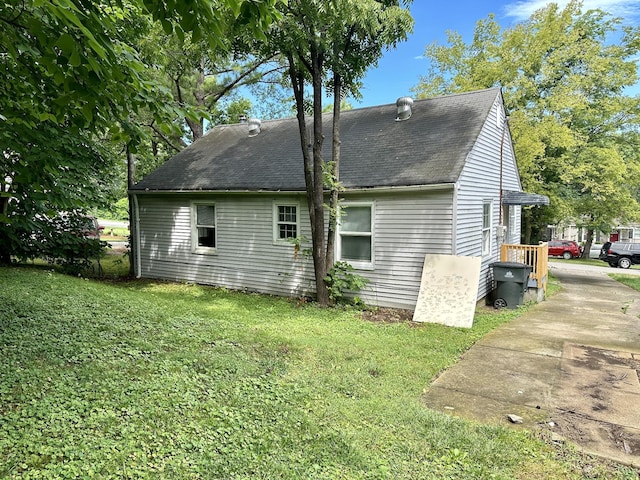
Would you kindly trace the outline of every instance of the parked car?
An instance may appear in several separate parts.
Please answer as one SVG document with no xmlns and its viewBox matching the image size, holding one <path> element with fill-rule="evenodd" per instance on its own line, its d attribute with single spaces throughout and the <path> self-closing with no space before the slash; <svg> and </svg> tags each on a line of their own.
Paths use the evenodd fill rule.
<svg viewBox="0 0 640 480">
<path fill-rule="evenodd" d="M 568 259 L 577 258 L 581 256 L 582 251 L 582 247 L 577 244 L 577 242 L 568 240 L 552 240 L 548 242 L 548 255 L 555 257 L 561 257 L 568 260 Z"/>
<path fill-rule="evenodd" d="M 85 238 L 94 239 L 99 239 L 101 233 L 104 229 L 104 226 L 99 225 L 98 221 L 95 217 L 91 216 L 87 216 L 82 219 L 82 228 L 81 233 Z"/>
<path fill-rule="evenodd" d="M 593 259 L 599 259 L 600 254 L 603 246 L 603 244 L 596 243 L 592 243 L 589 253 L 589 254 L 588 258 Z"/>
<path fill-rule="evenodd" d="M 70 232 L 79 237 L 90 239 L 99 240 L 101 232 L 104 230 L 104 226 L 99 225 L 97 218 L 91 215 L 90 215 L 63 212 L 53 219 L 56 224 L 58 229 L 62 232 Z"/>
<path fill-rule="evenodd" d="M 600 259 L 608 263 L 612 267 L 618 267 L 627 269 L 636 264 L 640 264 L 640 243 L 616 242 L 607 242 L 604 243 L 600 253 Z"/>
</svg>

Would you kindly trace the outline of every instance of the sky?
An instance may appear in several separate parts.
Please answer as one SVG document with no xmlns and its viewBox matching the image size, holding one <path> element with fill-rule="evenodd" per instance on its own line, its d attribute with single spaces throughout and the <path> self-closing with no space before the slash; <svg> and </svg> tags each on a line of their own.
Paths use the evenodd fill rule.
<svg viewBox="0 0 640 480">
<path fill-rule="evenodd" d="M 362 99 L 350 101 L 354 108 L 393 103 L 401 96 L 412 96 L 411 88 L 418 84 L 421 76 L 427 74 L 428 62 L 423 56 L 426 46 L 435 41 L 441 44 L 446 44 L 446 31 L 455 31 L 463 36 L 464 42 L 470 42 L 477 20 L 486 19 L 492 12 L 501 28 L 508 28 L 526 19 L 535 11 L 551 2 L 544 0 L 452 0 L 448 1 L 414 0 L 410 9 L 415 22 L 414 31 L 407 40 L 384 54 L 377 67 L 370 70 L 363 80 Z M 640 25 L 640 0 L 584 0 L 583 11 L 594 8 L 598 8 L 624 19 L 623 23 L 631 25 Z M 568 0 L 555 1 L 562 7 L 567 4 Z"/>
</svg>

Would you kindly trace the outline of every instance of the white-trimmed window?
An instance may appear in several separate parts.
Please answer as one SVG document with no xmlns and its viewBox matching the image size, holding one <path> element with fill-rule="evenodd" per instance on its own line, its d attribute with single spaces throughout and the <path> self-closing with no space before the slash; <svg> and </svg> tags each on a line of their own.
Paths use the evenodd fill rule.
<svg viewBox="0 0 640 480">
<path fill-rule="evenodd" d="M 505 241 L 509 242 L 513 242 L 515 237 L 518 232 L 516 232 L 516 206 L 512 205 L 505 205 L 503 213 L 506 230 L 506 236 Z"/>
<path fill-rule="evenodd" d="M 273 236 L 275 243 L 279 243 L 288 242 L 286 240 L 298 238 L 299 232 L 299 209 L 297 204 L 284 204 L 274 203 L 273 214 L 274 221 L 273 222 L 274 227 Z"/>
<path fill-rule="evenodd" d="M 217 243 L 216 226 L 216 211 L 215 204 L 202 202 L 194 202 L 191 207 L 192 221 L 192 250 L 196 253 L 212 254 L 216 252 Z"/>
<path fill-rule="evenodd" d="M 483 204 L 482 227 L 482 255 L 485 256 L 491 254 L 491 241 L 492 219 L 492 201 L 485 201 Z"/>
<path fill-rule="evenodd" d="M 348 203 L 341 206 L 340 219 L 340 223 L 338 231 L 338 259 L 349 263 L 358 268 L 373 268 L 374 241 L 373 232 L 374 207 L 372 203 Z"/>
</svg>

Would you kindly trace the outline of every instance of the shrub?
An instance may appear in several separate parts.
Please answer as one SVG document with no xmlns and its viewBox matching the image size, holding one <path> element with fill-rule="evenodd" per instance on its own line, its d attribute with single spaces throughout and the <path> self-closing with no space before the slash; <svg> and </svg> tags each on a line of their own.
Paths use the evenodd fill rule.
<svg viewBox="0 0 640 480">
<path fill-rule="evenodd" d="M 13 230 L 13 234 L 9 239 L 13 245 L 7 250 L 13 252 L 14 257 L 20 260 L 33 260 L 37 258 L 45 259 L 51 264 L 59 265 L 65 273 L 76 274 L 91 268 L 95 259 L 99 258 L 107 244 L 99 239 L 87 222 L 92 220 L 81 212 L 70 212 L 52 217 L 38 216 L 31 225 L 32 229 L 28 230 L 24 228 Z"/>
<path fill-rule="evenodd" d="M 345 301 L 345 292 L 350 292 L 354 293 L 359 291 L 368 285 L 369 280 L 359 274 L 353 273 L 354 267 L 348 263 L 343 261 L 339 261 L 334 264 L 327 274 L 325 281 L 328 287 L 330 299 L 334 302 Z"/>
</svg>

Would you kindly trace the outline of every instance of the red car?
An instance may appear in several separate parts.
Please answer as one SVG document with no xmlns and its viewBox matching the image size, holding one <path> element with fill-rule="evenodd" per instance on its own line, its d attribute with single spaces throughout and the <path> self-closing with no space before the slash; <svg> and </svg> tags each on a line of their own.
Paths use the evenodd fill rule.
<svg viewBox="0 0 640 480">
<path fill-rule="evenodd" d="M 561 257 L 568 260 L 568 259 L 577 258 L 581 256 L 582 251 L 582 247 L 577 244 L 577 242 L 568 240 L 552 240 L 548 242 L 548 256 Z"/>
</svg>

